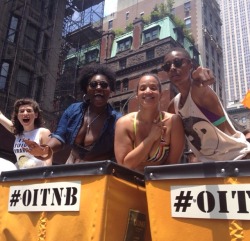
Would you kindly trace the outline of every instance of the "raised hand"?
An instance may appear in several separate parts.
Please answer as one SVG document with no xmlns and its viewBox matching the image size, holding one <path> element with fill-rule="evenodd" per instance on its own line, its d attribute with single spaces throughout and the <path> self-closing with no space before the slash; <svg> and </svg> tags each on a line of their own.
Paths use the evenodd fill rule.
<svg viewBox="0 0 250 241">
<path fill-rule="evenodd" d="M 194 82 L 194 84 L 200 87 L 204 87 L 213 84 L 215 81 L 215 79 L 213 74 L 211 70 L 207 68 L 204 68 L 200 66 L 195 70 L 192 73 L 192 78 Z"/>
</svg>

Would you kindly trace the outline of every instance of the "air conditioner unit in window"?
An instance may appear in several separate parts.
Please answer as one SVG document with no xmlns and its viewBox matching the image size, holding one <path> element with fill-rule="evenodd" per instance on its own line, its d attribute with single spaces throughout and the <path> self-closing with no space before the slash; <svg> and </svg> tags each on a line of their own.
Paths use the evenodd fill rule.
<svg viewBox="0 0 250 241">
<path fill-rule="evenodd" d="M 129 88 L 125 87 L 124 86 L 123 91 L 127 91 L 128 89 Z"/>
</svg>

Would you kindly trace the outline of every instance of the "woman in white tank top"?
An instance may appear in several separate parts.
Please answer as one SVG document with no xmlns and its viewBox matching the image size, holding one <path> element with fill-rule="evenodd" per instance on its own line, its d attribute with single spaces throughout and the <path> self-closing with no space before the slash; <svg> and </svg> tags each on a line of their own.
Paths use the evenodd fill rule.
<svg viewBox="0 0 250 241">
<path fill-rule="evenodd" d="M 18 169 L 23 169 L 43 166 L 52 165 L 52 156 L 50 155 L 45 158 L 38 159 L 31 155 L 27 151 L 27 146 L 23 140 L 26 139 L 34 141 L 40 145 L 46 144 L 49 139 L 50 131 L 46 128 L 42 127 L 43 122 L 42 121 L 41 111 L 39 106 L 37 102 L 33 100 L 28 98 L 19 99 L 15 102 L 14 106 L 14 110 L 12 114 L 12 119 L 10 120 L 0 112 L 0 123 L 9 131 L 15 135 L 15 140 L 13 150 L 16 156 L 17 160 L 16 165 Z"/>
</svg>

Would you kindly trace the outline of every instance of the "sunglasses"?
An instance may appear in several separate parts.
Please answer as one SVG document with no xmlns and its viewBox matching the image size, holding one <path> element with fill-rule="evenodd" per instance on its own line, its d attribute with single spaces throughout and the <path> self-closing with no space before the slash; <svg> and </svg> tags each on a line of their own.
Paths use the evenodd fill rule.
<svg viewBox="0 0 250 241">
<path fill-rule="evenodd" d="M 183 58 L 179 59 L 181 58 L 177 58 L 171 61 L 166 62 L 162 67 L 162 68 L 165 72 L 169 72 L 171 68 L 172 64 L 173 64 L 175 68 L 180 68 L 182 66 L 183 62 L 184 59 L 187 59 L 185 58 Z"/>
<path fill-rule="evenodd" d="M 91 81 L 89 84 L 89 85 L 92 89 L 96 89 L 99 84 L 102 89 L 106 89 L 110 86 L 109 85 L 107 82 L 103 81 L 98 82 L 96 81 Z"/>
</svg>

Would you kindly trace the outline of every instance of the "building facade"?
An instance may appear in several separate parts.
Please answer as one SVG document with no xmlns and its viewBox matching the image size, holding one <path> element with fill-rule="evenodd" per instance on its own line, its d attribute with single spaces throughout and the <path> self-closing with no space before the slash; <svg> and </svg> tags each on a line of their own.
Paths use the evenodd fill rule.
<svg viewBox="0 0 250 241">
<path fill-rule="evenodd" d="M 25 97 L 29 97 L 37 100 L 43 110 L 46 121 L 46 125 L 50 128 L 53 124 L 53 107 L 54 93 L 58 70 L 58 64 L 60 52 L 60 48 L 65 9 L 66 4 L 66 0 L 46 0 L 42 1 L 34 0 L 12 0 L 8 1 L 0 1 L 1 14 L 0 17 L 0 78 L 0 110 L 9 117 L 13 109 L 13 104 L 16 99 Z"/>
<path fill-rule="evenodd" d="M 183 23 L 186 29 L 190 31 L 200 54 L 200 65 L 211 69 L 216 77 L 216 81 L 213 86 L 214 89 L 223 103 L 225 102 L 224 79 L 222 49 L 221 28 L 220 9 L 216 0 L 177 0 L 173 1 L 165 0 L 157 0 L 153 1 L 147 0 L 127 0 L 129 1 L 118 0 L 117 9 L 117 13 L 116 11 L 105 17 L 103 25 L 104 30 L 110 30 L 123 29 L 130 25 L 135 18 L 139 18 L 141 17 L 147 19 L 154 9 L 157 3 L 158 7 L 163 4 L 167 7 L 171 7 L 171 13 L 178 17 Z M 174 1 L 173 5 L 170 4 Z"/>
<path fill-rule="evenodd" d="M 93 45 L 91 49 L 82 49 L 80 62 L 87 64 L 91 64 L 91 62 L 86 62 L 86 56 L 93 51 L 97 51 L 96 58 L 91 61 L 109 65 L 108 66 L 116 72 L 117 79 L 116 80 L 115 91 L 110 99 L 110 103 L 114 106 L 115 109 L 125 114 L 132 111 L 138 110 L 138 106 L 136 98 L 136 90 L 138 81 L 141 75 L 146 72 L 153 72 L 158 74 L 163 86 L 163 97 L 161 100 L 161 109 L 166 110 L 170 101 L 177 92 L 172 88 L 165 72 L 160 69 L 163 63 L 164 56 L 168 50 L 175 46 L 184 47 L 190 54 L 197 66 L 199 63 L 199 54 L 197 49 L 189 39 L 185 37 L 181 27 L 176 25 L 176 24 L 170 16 L 168 16 L 156 20 L 152 19 L 146 24 L 142 18 L 136 18 L 133 22 L 133 27 L 131 31 L 127 31 L 117 36 L 113 31 L 106 31 L 102 34 L 101 43 L 100 45 Z M 77 54 L 71 54 L 66 61 L 67 62 L 73 61 L 76 55 Z M 76 96 L 76 98 L 81 97 L 82 93 L 79 92 Z"/>
<path fill-rule="evenodd" d="M 62 32 L 65 13 L 66 0 L 9 0 L 7 1 L 0 1 L 0 7 L 1 11 L 0 18 L 0 109 L 9 119 L 13 109 L 13 105 L 16 99 L 27 97 L 33 98 L 39 103 L 44 115 L 45 125 L 52 130 L 55 124 L 55 119 L 53 103 L 57 77 Z M 0 137 L 1 141 L 0 150 L 0 156 L 15 162 L 16 158 L 12 150 L 14 142 L 14 136 L 0 125 Z"/>
<path fill-rule="evenodd" d="M 229 102 L 227 106 L 227 111 L 236 127 L 238 129 L 242 131 L 245 129 L 249 129 L 250 131 L 250 110 L 242 105 L 240 102 Z"/>
<path fill-rule="evenodd" d="M 225 81 L 226 97 L 227 103 L 241 101 L 244 97 L 247 92 L 250 88 L 250 1 L 248 0 L 226 1 L 228 0 L 218 0 L 220 5 L 221 13 L 221 18 L 223 23 L 222 28 L 223 47 L 224 61 L 224 71 Z"/>
</svg>

